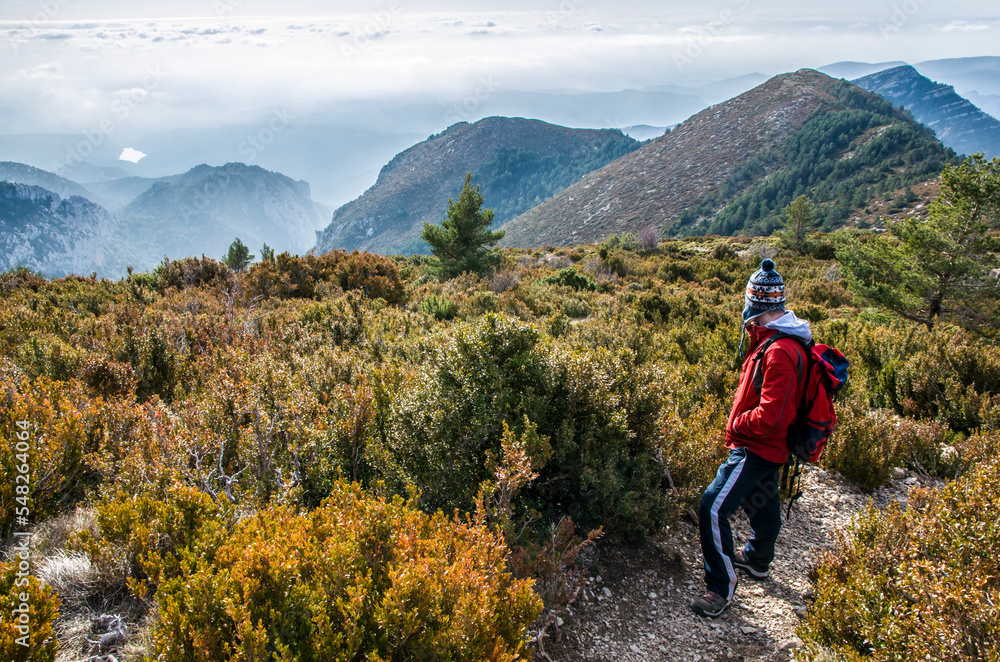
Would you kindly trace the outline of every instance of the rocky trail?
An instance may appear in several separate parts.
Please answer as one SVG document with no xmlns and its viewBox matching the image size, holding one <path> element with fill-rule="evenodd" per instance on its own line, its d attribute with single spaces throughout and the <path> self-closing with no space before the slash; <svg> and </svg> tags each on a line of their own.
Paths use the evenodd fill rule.
<svg viewBox="0 0 1000 662">
<path fill-rule="evenodd" d="M 891 484 L 868 496 L 839 477 L 816 467 L 808 467 L 803 478 L 803 495 L 783 527 L 777 545 L 777 555 L 766 582 L 753 582 L 741 574 L 735 600 L 717 620 L 701 618 L 690 611 L 690 602 L 704 592 L 702 558 L 697 527 L 686 520 L 675 525 L 663 536 L 638 547 L 615 543 L 599 544 L 588 583 L 575 602 L 560 613 L 560 627 L 550 626 L 535 659 L 563 662 L 586 660 L 603 662 L 752 660 L 784 662 L 801 643 L 794 631 L 807 607 L 808 574 L 821 550 L 833 547 L 835 531 L 845 528 L 870 499 L 879 507 L 893 500 L 906 501 L 909 487 L 917 483 L 919 478 L 898 468 Z M 732 518 L 735 545 L 742 545 L 750 531 L 742 510 Z"/>
</svg>

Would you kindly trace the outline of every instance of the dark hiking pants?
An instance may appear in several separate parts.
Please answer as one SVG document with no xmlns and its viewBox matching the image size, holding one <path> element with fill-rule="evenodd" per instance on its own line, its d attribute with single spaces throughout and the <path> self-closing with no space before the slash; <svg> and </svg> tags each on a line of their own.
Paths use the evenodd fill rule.
<svg viewBox="0 0 1000 662">
<path fill-rule="evenodd" d="M 773 559 L 775 543 L 781 527 L 779 488 L 779 471 L 782 465 L 767 461 L 744 448 L 732 450 L 727 461 L 721 465 L 715 478 L 705 491 L 701 501 L 699 517 L 701 542 L 705 563 L 707 589 L 732 600 L 737 584 L 737 576 L 732 561 L 734 551 L 730 517 L 741 505 L 748 516 L 753 533 L 743 550 L 748 560 L 755 568 L 766 570 Z"/>
</svg>

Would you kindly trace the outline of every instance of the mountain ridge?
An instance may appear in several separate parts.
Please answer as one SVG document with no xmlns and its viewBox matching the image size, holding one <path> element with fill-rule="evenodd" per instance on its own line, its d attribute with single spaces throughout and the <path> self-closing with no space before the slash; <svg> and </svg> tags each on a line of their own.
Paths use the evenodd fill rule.
<svg viewBox="0 0 1000 662">
<path fill-rule="evenodd" d="M 41 187 L 51 192 L 56 193 L 62 198 L 68 198 L 78 196 L 91 199 L 91 191 L 81 184 L 51 172 L 30 166 L 26 164 L 8 161 L 0 162 L 0 179 L 7 182 Z"/>
<path fill-rule="evenodd" d="M 916 120 L 933 129 L 942 143 L 962 154 L 984 152 L 988 159 L 1000 155 L 1000 121 L 984 112 L 968 100 L 958 95 L 953 86 L 936 82 L 924 76 L 914 66 L 904 65 L 867 75 L 852 82 L 862 88 L 879 94 L 896 105 L 901 105 L 911 112 Z"/>
<path fill-rule="evenodd" d="M 507 224 L 502 246 L 566 245 L 595 242 L 612 233 L 636 232 L 650 224 L 671 234 L 706 233 L 732 234 L 752 224 L 756 233 L 767 234 L 780 224 L 780 209 L 797 195 L 821 184 L 826 194 L 846 172 L 866 186 L 874 186 L 881 178 L 883 187 L 898 188 L 895 176 L 905 185 L 911 179 L 898 174 L 919 170 L 904 162 L 897 164 L 894 150 L 907 154 L 915 150 L 927 164 L 928 173 L 951 156 L 929 136 L 929 131 L 906 118 L 878 96 L 814 70 L 805 69 L 775 77 L 744 94 L 700 112 L 664 136 L 591 174 Z M 889 151 L 877 174 L 849 155 L 857 152 L 870 159 L 879 147 Z M 868 127 L 865 114 L 891 119 L 882 127 Z M 852 202 L 825 211 L 839 217 L 849 213 Z M 808 164 L 812 160 L 830 164 L 828 172 L 811 171 Z M 809 126 L 808 141 L 801 140 L 803 127 L 815 117 L 821 118 Z M 824 127 L 826 113 L 840 113 L 827 118 L 835 126 Z M 792 158 L 798 164 L 795 171 L 787 169 Z"/>
<path fill-rule="evenodd" d="M 471 172 L 487 197 L 487 206 L 494 208 L 497 227 L 520 212 L 583 175 L 591 162 L 601 165 L 638 147 L 639 143 L 617 130 L 574 129 L 523 118 L 490 117 L 475 123 L 460 122 L 399 153 L 382 168 L 376 181 L 362 196 L 336 210 L 329 225 L 317 235 L 317 251 L 326 252 L 335 249 L 356 249 L 387 253 L 427 252 L 428 248 L 419 237 L 425 222 L 436 223 L 445 217 L 448 199 L 457 197 L 466 173 Z"/>
</svg>

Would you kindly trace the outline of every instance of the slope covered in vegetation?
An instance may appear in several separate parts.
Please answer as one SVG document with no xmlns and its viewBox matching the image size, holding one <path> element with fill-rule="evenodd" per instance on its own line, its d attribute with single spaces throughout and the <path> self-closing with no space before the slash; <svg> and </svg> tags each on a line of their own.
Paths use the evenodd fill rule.
<svg viewBox="0 0 1000 662">
<path fill-rule="evenodd" d="M 693 505 L 717 468 L 729 402 L 736 383 L 744 282 L 778 242 L 715 238 L 669 240 L 643 253 L 629 237 L 597 246 L 505 251 L 501 270 L 489 277 L 463 276 L 440 283 L 429 275 L 427 259 L 340 253 L 300 257 L 279 255 L 237 275 L 211 259 L 182 259 L 118 282 L 76 278 L 48 281 L 20 269 L 0 276 L 0 425 L 30 438 L 31 519 L 36 525 L 35 559 L 50 582 L 34 599 L 41 605 L 54 586 L 63 602 L 55 636 L 79 657 L 101 652 L 79 635 L 94 609 L 127 615 L 132 630 L 146 633 L 115 651 L 177 659 L 400 659 L 511 660 L 528 658 L 525 634 L 542 607 L 554 608 L 574 596 L 580 578 L 572 560 L 594 530 L 625 541 L 656 535 Z M 982 458 L 980 434 L 994 435 L 1000 416 L 1000 352 L 990 340 L 944 324 L 931 331 L 856 305 L 835 261 L 784 252 L 775 259 L 789 287 L 790 308 L 811 321 L 817 338 L 842 349 L 853 362 L 852 384 L 839 406 L 841 424 L 823 464 L 871 490 L 902 465 L 953 477 Z M 5 536 L 24 527 L 17 519 L 14 482 L 0 484 L 0 525 Z M 2 475 L 15 476 L 20 460 L 4 453 Z M 836 635 L 816 631 L 826 647 Z"/>
<path fill-rule="evenodd" d="M 823 227 L 829 230 L 844 224 L 877 196 L 934 178 L 956 156 L 934 139 L 933 132 L 915 122 L 909 114 L 894 108 L 891 102 L 847 82 L 807 69 L 774 77 L 743 94 L 698 113 L 662 137 L 588 175 L 565 190 L 506 224 L 505 246 L 569 245 L 598 241 L 610 233 L 637 232 L 651 223 L 666 235 L 743 234 L 767 236 L 781 224 L 781 210 L 800 195 L 807 195 L 819 209 Z"/>
</svg>

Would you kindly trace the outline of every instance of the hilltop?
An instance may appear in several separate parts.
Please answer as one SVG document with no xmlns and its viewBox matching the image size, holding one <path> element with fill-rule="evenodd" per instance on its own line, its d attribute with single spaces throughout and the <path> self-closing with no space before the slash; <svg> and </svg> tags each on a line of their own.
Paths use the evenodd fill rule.
<svg viewBox="0 0 1000 662">
<path fill-rule="evenodd" d="M 913 66 L 905 65 L 878 72 L 852 81 L 859 87 L 878 94 L 911 112 L 915 119 L 933 130 L 940 141 L 960 154 L 972 154 L 982 151 L 989 159 L 1000 154 L 1000 121 L 984 112 L 968 100 L 957 94 L 953 86 L 937 83 L 922 75 Z"/>
<path fill-rule="evenodd" d="M 403 253 L 426 252 L 427 247 L 419 237 L 424 222 L 436 223 L 445 217 L 448 198 L 457 198 L 465 174 L 471 171 L 495 213 L 494 226 L 499 226 L 571 184 L 587 173 L 637 149 L 640 143 L 616 130 L 573 129 L 524 118 L 491 117 L 472 124 L 458 123 L 397 155 L 381 171 L 375 184 L 359 198 L 336 210 L 329 226 L 318 235 L 317 252 L 326 252 L 337 248 L 366 250 L 384 253 Z"/>
<path fill-rule="evenodd" d="M 265 242 L 278 251 L 304 252 L 311 247 L 315 230 L 322 226 L 321 208 L 311 200 L 309 184 L 257 167 L 235 162 L 219 167 L 200 165 L 180 176 L 157 182 L 121 210 L 120 216 L 128 220 L 128 228 L 137 249 L 157 252 L 154 258 L 170 255 L 222 255 L 236 236 L 255 252 Z"/>
<path fill-rule="evenodd" d="M 820 207 L 820 222 L 826 230 L 844 223 L 874 196 L 934 178 L 955 155 L 933 138 L 933 133 L 877 95 L 815 71 L 806 69 L 775 77 L 744 94 L 700 112 L 661 138 L 585 177 L 547 201 L 507 224 L 506 246 L 569 245 L 597 241 L 612 233 L 636 232 L 650 224 L 669 235 L 746 233 L 765 236 L 780 225 L 783 207 L 800 194 L 808 194 Z"/>
</svg>

